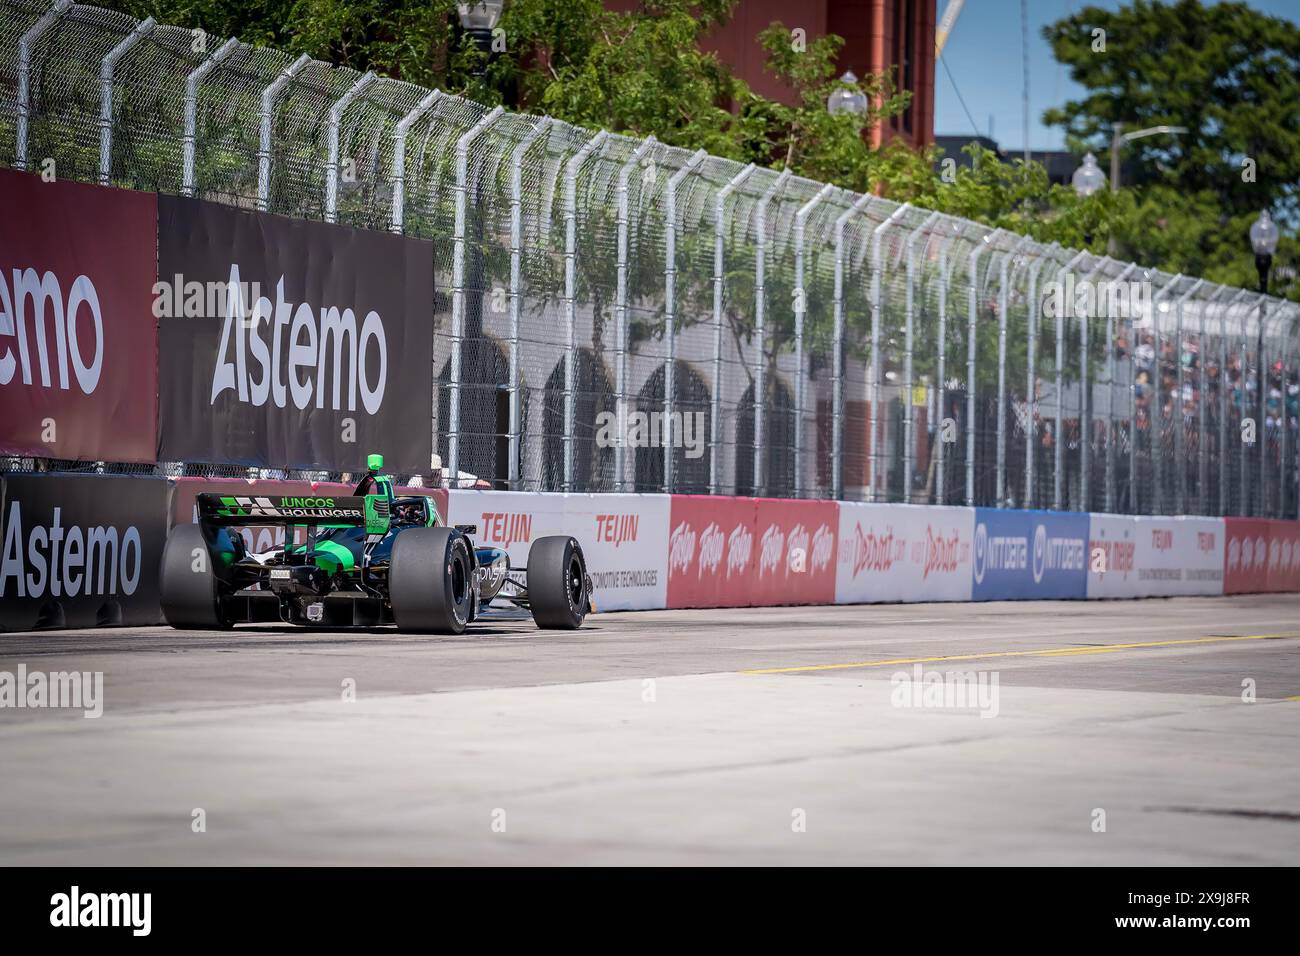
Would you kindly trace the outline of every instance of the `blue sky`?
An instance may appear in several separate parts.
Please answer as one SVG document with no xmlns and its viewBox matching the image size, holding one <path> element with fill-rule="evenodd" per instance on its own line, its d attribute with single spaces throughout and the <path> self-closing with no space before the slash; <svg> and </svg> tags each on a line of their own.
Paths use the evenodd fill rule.
<svg viewBox="0 0 1300 956">
<path fill-rule="evenodd" d="M 945 48 L 944 57 L 980 133 L 987 136 L 992 118 L 993 136 L 1004 150 L 1022 149 L 1022 102 L 1023 68 L 1021 36 L 1020 0 L 967 0 Z M 1067 68 L 1058 65 L 1041 33 L 1043 26 L 1090 5 L 1114 10 L 1125 4 L 1119 0 L 1028 0 L 1030 87 L 1030 145 L 1032 149 L 1060 149 L 1064 146 L 1062 129 L 1044 127 L 1039 120 L 1045 108 L 1081 97 L 1082 89 L 1070 81 Z M 935 133 L 969 135 L 973 129 L 942 63 L 936 63 Z M 1250 0 L 1250 7 L 1300 23 L 1300 0 Z M 941 16 L 948 0 L 937 0 L 937 17 Z"/>
</svg>

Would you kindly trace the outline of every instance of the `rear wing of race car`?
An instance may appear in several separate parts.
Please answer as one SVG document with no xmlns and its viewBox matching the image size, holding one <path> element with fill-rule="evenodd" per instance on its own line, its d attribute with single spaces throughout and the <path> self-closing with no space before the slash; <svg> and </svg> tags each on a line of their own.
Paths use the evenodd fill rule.
<svg viewBox="0 0 1300 956">
<path fill-rule="evenodd" d="M 382 534 L 388 532 L 391 516 L 390 500 L 386 495 L 342 496 L 283 496 L 236 496 L 202 493 L 197 496 L 199 523 L 215 526 L 322 525 L 364 527 L 367 534 Z"/>
</svg>

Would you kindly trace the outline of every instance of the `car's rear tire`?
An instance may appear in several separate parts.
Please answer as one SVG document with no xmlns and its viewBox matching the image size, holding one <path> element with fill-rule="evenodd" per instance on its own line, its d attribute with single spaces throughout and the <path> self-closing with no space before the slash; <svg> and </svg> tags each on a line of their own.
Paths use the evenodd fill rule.
<svg viewBox="0 0 1300 956">
<path fill-rule="evenodd" d="M 472 610 L 473 563 L 467 537 L 451 528 L 411 528 L 398 534 L 393 545 L 389 570 L 389 595 L 395 623 L 402 631 L 459 634 L 464 632 Z"/>
<path fill-rule="evenodd" d="M 168 535 L 163 552 L 160 580 L 160 602 L 164 617 L 168 624 L 176 628 L 223 629 L 231 627 L 232 623 L 223 614 L 220 601 L 221 583 L 216 572 L 214 555 L 199 524 L 175 526 Z"/>
<path fill-rule="evenodd" d="M 537 627 L 545 629 L 576 629 L 581 626 L 589 607 L 585 559 L 578 541 L 571 536 L 544 536 L 531 544 L 527 565 L 527 590 L 530 609 Z"/>
</svg>

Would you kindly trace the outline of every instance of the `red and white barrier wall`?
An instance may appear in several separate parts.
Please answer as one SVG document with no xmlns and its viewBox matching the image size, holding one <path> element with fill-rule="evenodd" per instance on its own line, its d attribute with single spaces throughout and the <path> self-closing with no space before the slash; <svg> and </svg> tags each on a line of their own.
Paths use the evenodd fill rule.
<svg viewBox="0 0 1300 956">
<path fill-rule="evenodd" d="M 571 534 L 580 540 L 588 561 L 598 610 L 1027 599 L 1094 599 L 1300 591 L 1300 522 L 1266 519 L 1130 516 L 827 501 L 647 494 L 570 494 L 451 490 L 447 504 L 450 523 L 477 525 L 479 542 L 506 548 L 516 566 L 526 565 L 529 542 L 547 534 Z"/>
</svg>

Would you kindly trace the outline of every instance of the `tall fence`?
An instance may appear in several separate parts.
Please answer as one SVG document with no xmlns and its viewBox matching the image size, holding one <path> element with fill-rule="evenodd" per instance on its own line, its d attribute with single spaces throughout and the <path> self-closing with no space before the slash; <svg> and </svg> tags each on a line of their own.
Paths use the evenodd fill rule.
<svg viewBox="0 0 1300 956">
<path fill-rule="evenodd" d="M 1300 307 L 1277 299 L 1028 239 L 968 221 L 705 154 L 496 109 L 402 82 L 83 5 L 0 0 L 0 162 L 64 178 L 199 197 L 286 215 L 431 238 L 435 249 L 433 437 L 444 471 L 523 490 L 660 491 L 1149 513 L 1296 515 L 1300 370 L 1294 338 Z"/>
</svg>

